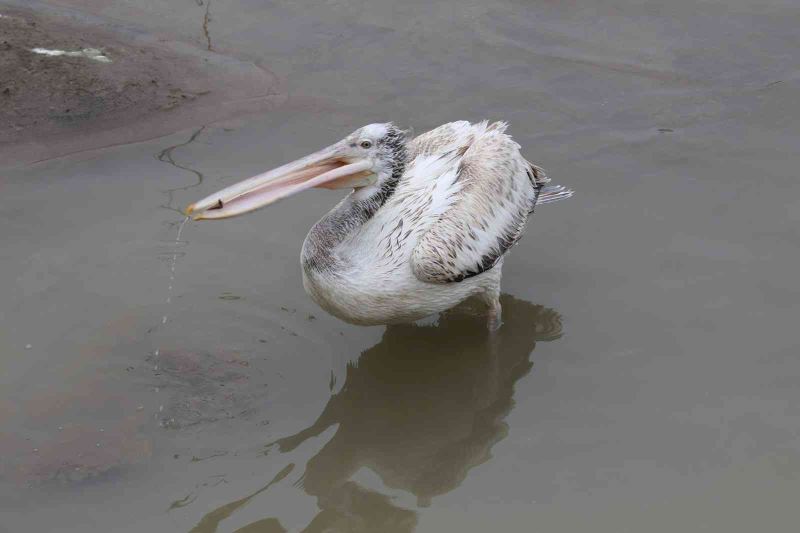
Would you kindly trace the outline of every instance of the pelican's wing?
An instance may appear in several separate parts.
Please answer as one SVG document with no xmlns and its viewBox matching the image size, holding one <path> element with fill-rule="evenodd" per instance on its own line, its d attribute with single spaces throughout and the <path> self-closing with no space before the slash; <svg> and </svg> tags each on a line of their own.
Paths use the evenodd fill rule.
<svg viewBox="0 0 800 533">
<path fill-rule="evenodd" d="M 456 175 L 448 192 L 448 206 L 420 238 L 412 254 L 411 263 L 415 276 L 422 281 L 436 283 L 457 282 L 491 269 L 508 249 L 519 240 L 528 217 L 536 203 L 537 195 L 548 179 L 541 168 L 531 164 L 521 156 L 518 144 L 504 133 L 506 125 L 502 123 L 488 124 L 484 122 L 466 127 L 461 123 L 454 123 L 443 126 L 445 135 L 440 135 L 438 139 L 429 135 L 441 128 L 420 136 L 411 143 L 411 153 L 425 154 L 441 149 L 452 163 Z M 456 124 L 460 134 L 452 133 Z"/>
<path fill-rule="evenodd" d="M 457 122 L 446 123 L 416 137 L 408 144 L 408 154 L 409 160 L 415 160 L 421 156 L 441 156 L 445 155 L 450 151 L 456 148 L 467 145 L 473 133 L 473 125 L 467 121 L 455 121 Z"/>
</svg>

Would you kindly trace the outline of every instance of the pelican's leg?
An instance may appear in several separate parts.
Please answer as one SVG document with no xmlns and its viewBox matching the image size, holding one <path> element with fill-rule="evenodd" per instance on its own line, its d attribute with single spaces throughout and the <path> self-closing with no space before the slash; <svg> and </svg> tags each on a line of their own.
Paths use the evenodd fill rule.
<svg viewBox="0 0 800 533">
<path fill-rule="evenodd" d="M 489 331 L 493 332 L 498 330 L 502 324 L 502 308 L 498 298 L 493 301 L 489 310 L 488 323 L 487 323 Z"/>
<path fill-rule="evenodd" d="M 483 298 L 487 305 L 488 309 L 488 313 L 487 326 L 490 332 L 498 331 L 502 323 L 502 308 L 500 302 L 500 294 L 499 283 L 496 288 L 483 292 Z"/>
<path fill-rule="evenodd" d="M 426 317 L 410 322 L 414 325 L 418 327 L 434 327 L 438 325 L 441 315 L 439 314 L 433 314 Z"/>
</svg>

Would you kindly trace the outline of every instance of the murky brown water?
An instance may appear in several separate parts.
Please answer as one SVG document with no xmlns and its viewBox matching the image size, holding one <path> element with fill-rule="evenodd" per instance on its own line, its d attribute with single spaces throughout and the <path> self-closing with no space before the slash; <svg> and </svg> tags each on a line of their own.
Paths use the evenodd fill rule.
<svg viewBox="0 0 800 533">
<path fill-rule="evenodd" d="M 557 2 L 329 2 L 229 0 L 131 1 L 54 0 L 181 39 L 266 65 L 285 79 L 291 99 L 276 112 L 0 173 L 0 531 L 230 532 L 325 531 L 369 532 L 690 531 L 793 531 L 800 517 L 800 360 L 799 323 L 800 123 L 800 60 L 795 46 L 800 10 L 795 1 Z M 238 179 L 307 153 L 366 123 L 391 119 L 421 131 L 451 119 L 506 119 L 526 154 L 578 194 L 567 202 L 542 207 L 504 267 L 505 324 L 496 340 L 484 336 L 481 319 L 465 309 L 426 326 L 360 328 L 343 324 L 316 308 L 302 291 L 298 252 L 307 230 L 340 195 L 314 190 L 242 219 L 187 225 L 176 249 L 177 208 Z M 171 303 L 166 303 L 172 258 L 178 250 Z"/>
</svg>

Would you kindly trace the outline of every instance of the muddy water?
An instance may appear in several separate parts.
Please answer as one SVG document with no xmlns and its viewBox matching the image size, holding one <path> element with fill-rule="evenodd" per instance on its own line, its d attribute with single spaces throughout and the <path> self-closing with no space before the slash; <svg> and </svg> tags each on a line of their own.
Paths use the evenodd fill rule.
<svg viewBox="0 0 800 533">
<path fill-rule="evenodd" d="M 128 25 L 159 31 L 247 60 L 263 62 L 285 79 L 291 100 L 272 113 L 186 130 L 164 138 L 3 171 L 0 222 L 0 531 L 460 531 L 792 531 L 800 516 L 800 383 L 798 285 L 800 65 L 794 46 L 800 13 L 794 2 L 509 2 L 258 2 L 239 0 L 200 2 L 59 0 L 51 3 L 86 9 Z M 504 268 L 505 325 L 496 339 L 487 339 L 470 309 L 442 317 L 436 324 L 389 328 L 349 327 L 318 310 L 302 291 L 298 259 L 304 233 L 340 196 L 316 190 L 242 219 L 186 225 L 182 233 L 170 307 L 165 307 L 180 206 L 238 179 L 314 150 L 371 121 L 392 119 L 421 131 L 449 119 L 506 118 L 526 154 L 578 193 L 570 201 L 542 208 Z"/>
</svg>

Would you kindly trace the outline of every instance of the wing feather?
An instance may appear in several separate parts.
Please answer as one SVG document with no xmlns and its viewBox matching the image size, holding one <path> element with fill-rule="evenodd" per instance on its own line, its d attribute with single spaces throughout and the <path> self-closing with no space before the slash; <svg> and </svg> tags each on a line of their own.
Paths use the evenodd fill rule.
<svg viewBox="0 0 800 533">
<path fill-rule="evenodd" d="M 454 198 L 448 207 L 420 238 L 412 254 L 411 263 L 414 274 L 420 280 L 433 283 L 458 282 L 491 269 L 509 248 L 515 244 L 522 235 L 529 213 L 533 210 L 539 190 L 548 179 L 542 170 L 526 161 L 519 152 L 519 145 L 504 133 L 507 124 L 482 122 L 474 125 L 459 122 L 445 125 L 419 137 L 411 143 L 411 153 L 419 155 L 446 152 L 453 160 L 456 170 Z"/>
</svg>

